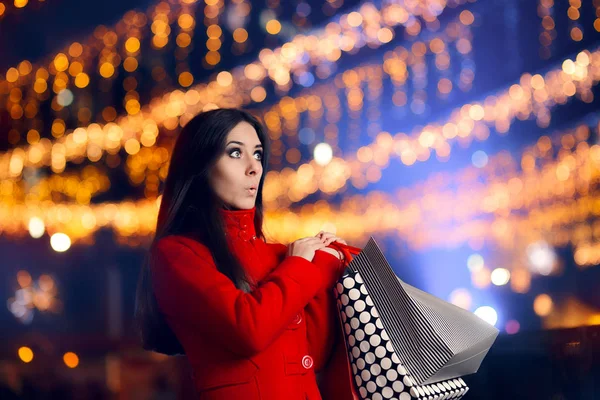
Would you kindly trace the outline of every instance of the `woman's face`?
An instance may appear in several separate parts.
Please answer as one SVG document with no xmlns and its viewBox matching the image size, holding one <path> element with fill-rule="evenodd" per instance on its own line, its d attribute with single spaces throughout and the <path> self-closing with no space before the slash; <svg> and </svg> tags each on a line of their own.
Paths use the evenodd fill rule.
<svg viewBox="0 0 600 400">
<path fill-rule="evenodd" d="M 209 181 L 214 191 L 226 208 L 237 209 L 249 209 L 254 207 L 259 184 L 262 174 L 262 164 L 263 148 L 255 129 L 248 122 L 240 122 L 228 134 L 224 153 L 219 156 L 209 175 Z"/>
</svg>

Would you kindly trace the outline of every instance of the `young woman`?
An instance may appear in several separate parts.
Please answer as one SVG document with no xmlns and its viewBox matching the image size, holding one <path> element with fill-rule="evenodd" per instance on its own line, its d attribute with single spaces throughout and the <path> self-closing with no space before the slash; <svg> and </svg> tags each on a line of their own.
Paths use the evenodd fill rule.
<svg viewBox="0 0 600 400">
<path fill-rule="evenodd" d="M 235 109 L 219 109 L 198 114 L 183 128 L 174 147 L 148 263 L 143 267 L 137 292 L 136 311 L 144 348 L 168 354 L 186 354 L 193 370 L 193 378 L 200 399 L 211 400 L 243 399 L 248 400 L 313 400 L 322 398 L 317 385 L 316 373 L 327 363 L 332 349 L 336 318 L 332 287 L 342 272 L 342 256 L 328 245 L 334 241 L 347 243 L 333 234 L 321 231 L 316 236 L 298 239 L 289 245 L 266 243 L 262 228 L 263 219 L 262 192 L 270 147 L 268 137 L 259 122 L 247 112 Z"/>
</svg>

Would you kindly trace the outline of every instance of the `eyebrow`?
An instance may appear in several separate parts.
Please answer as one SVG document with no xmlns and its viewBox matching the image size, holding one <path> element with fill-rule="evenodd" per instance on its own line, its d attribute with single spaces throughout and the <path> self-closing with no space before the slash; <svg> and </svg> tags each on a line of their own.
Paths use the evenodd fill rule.
<svg viewBox="0 0 600 400">
<path fill-rule="evenodd" d="M 227 145 L 234 143 L 242 145 L 244 145 L 244 143 L 239 141 L 230 141 Z M 257 148 L 261 147 L 260 148 L 264 147 L 261 145 L 263 144 L 258 144 L 254 147 Z"/>
</svg>

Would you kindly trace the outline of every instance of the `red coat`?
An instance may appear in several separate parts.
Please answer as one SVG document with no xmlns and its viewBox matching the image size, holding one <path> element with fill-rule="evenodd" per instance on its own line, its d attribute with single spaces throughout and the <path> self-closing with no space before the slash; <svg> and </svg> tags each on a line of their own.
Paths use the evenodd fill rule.
<svg viewBox="0 0 600 400">
<path fill-rule="evenodd" d="M 152 271 L 155 292 L 159 306 L 171 327 L 183 346 L 194 373 L 194 380 L 200 399 L 209 400 L 243 399 L 248 400 L 317 400 L 322 398 L 317 384 L 316 373 L 321 370 L 331 355 L 338 324 L 332 289 L 341 272 L 341 262 L 337 257 L 323 251 L 316 251 L 312 262 L 298 256 L 286 257 L 287 245 L 267 243 L 256 237 L 253 223 L 255 208 L 248 210 L 222 210 L 228 239 L 247 273 L 259 284 L 250 294 L 239 291 L 226 276 L 217 271 L 210 252 L 203 244 L 188 238 L 173 235 L 161 239 L 153 250 L 157 260 Z"/>
</svg>

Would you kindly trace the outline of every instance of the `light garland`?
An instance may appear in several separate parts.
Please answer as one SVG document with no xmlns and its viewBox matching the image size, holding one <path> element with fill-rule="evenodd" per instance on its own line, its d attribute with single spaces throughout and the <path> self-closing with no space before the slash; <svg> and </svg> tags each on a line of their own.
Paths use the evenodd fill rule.
<svg viewBox="0 0 600 400">
<path fill-rule="evenodd" d="M 111 106 L 105 108 L 101 114 L 106 121 L 115 121 L 118 127 L 112 122 L 105 124 L 92 124 L 85 128 L 79 128 L 74 132 L 68 129 L 64 120 L 58 117 L 53 123 L 52 135 L 58 139 L 58 144 L 51 144 L 45 138 L 40 140 L 39 128 L 28 130 L 27 137 L 32 145 L 39 145 L 33 152 L 35 160 L 41 151 L 44 160 L 49 148 L 52 147 L 52 169 L 54 173 L 61 173 L 71 158 L 68 154 L 76 154 L 76 159 L 82 159 L 80 150 L 66 152 L 66 159 L 61 159 L 65 146 L 74 147 L 69 140 L 61 141 L 64 136 L 75 132 L 79 139 L 90 134 L 90 129 L 96 132 L 96 140 L 94 144 L 80 142 L 77 147 L 87 147 L 87 158 L 93 163 L 102 157 L 105 149 L 109 155 L 110 163 L 115 164 L 114 156 L 123 146 L 129 154 L 135 153 L 140 146 L 154 146 L 160 128 L 164 128 L 168 133 L 183 124 L 197 112 L 216 107 L 211 100 L 226 106 L 240 106 L 249 101 L 263 101 L 266 93 L 262 86 L 256 86 L 256 80 L 263 81 L 268 75 L 264 65 L 276 65 L 290 55 L 288 50 L 298 46 L 304 48 L 309 56 L 309 62 L 327 65 L 322 59 L 324 46 L 319 45 L 319 41 L 325 44 L 344 39 L 334 27 L 335 23 L 331 23 L 317 36 L 300 36 L 275 51 L 267 50 L 260 53 L 261 62 L 243 66 L 232 73 L 223 71 L 209 85 L 199 85 L 200 90 L 190 89 L 182 98 L 182 92 L 175 91 L 152 103 L 151 111 L 141 110 L 139 95 L 136 91 L 137 81 L 135 76 L 128 77 L 123 83 L 127 91 L 124 106 L 129 115 L 116 119 L 116 110 Z M 353 15 L 363 18 L 372 17 L 388 24 L 412 23 L 416 15 L 431 15 L 442 11 L 444 7 L 428 9 L 419 3 L 413 3 L 408 10 L 392 4 L 382 10 L 380 18 L 373 14 L 381 11 L 366 3 L 360 10 L 365 16 L 355 11 Z M 372 24 L 354 26 L 346 23 L 347 15 L 343 15 L 339 22 L 346 24 L 343 32 L 363 41 L 343 50 L 351 52 L 368 43 L 371 48 L 388 40 L 382 37 L 383 42 L 373 39 L 365 42 L 362 38 L 368 38 Z M 82 63 L 72 62 L 69 67 L 69 72 L 77 75 L 75 81 L 82 81 L 82 86 L 87 86 L 90 76 L 80 71 Z M 105 127 L 105 133 L 112 132 L 112 138 L 118 137 L 122 139 L 120 144 L 116 144 L 114 138 L 104 142 L 97 134 L 97 127 Z M 108 77 L 106 88 L 110 88 L 114 69 L 104 63 L 102 69 Z M 77 44 L 70 47 L 69 54 L 82 55 L 84 46 Z M 77 114 L 85 121 L 91 119 L 88 106 Z M 128 70 L 133 70 L 137 62 L 131 55 L 124 60 L 124 68 L 128 68 L 125 64 L 134 66 Z M 61 86 L 54 88 L 61 93 L 68 90 L 64 83 L 69 80 L 61 75 Z M 64 69 L 69 63 L 69 59 L 59 55 L 57 61 Z M 180 83 L 191 83 L 193 76 L 182 73 Z M 166 5 L 157 5 L 155 16 L 164 14 Z M 131 15 L 132 24 L 140 24 L 139 15 Z M 153 70 L 153 75 L 158 76 L 162 74 L 160 65 Z M 30 115 L 35 115 L 38 107 L 33 103 Z M 95 32 L 97 37 L 106 36 L 105 30 Z M 140 39 L 130 38 L 134 49 Z M 157 192 L 147 188 L 148 196 L 152 197 Z M 90 101 L 90 97 L 82 96 L 82 104 Z M 13 137 L 19 124 L 9 134 L 9 138 Z M 47 78 L 47 71 L 43 69 L 42 79 Z M 53 99 L 57 111 L 62 108 Z M 242 87 L 233 87 L 237 81 Z M 17 148 L 14 154 L 23 154 Z M 14 165 L 20 163 L 15 157 Z M 74 64 L 79 67 L 71 71 Z M 294 49 L 293 54 L 301 55 Z M 78 79 L 81 74 L 86 79 Z M 108 43 L 115 42 L 112 37 Z M 329 72 L 325 71 L 324 79 Z"/>
<path fill-rule="evenodd" d="M 371 144 L 359 148 L 355 155 L 350 155 L 343 158 L 334 157 L 324 168 L 313 161 L 301 165 L 294 170 L 286 168 L 280 172 L 271 171 L 264 187 L 270 195 L 264 199 L 271 207 L 285 207 L 304 198 L 318 190 L 329 194 L 339 192 L 349 180 L 354 187 L 362 189 L 369 183 L 378 181 L 384 168 L 388 166 L 391 157 L 397 157 L 405 166 L 428 160 L 433 150 L 440 161 L 447 160 L 451 152 L 450 142 L 458 141 L 465 146 L 474 139 L 485 140 L 489 135 L 490 126 L 501 134 L 506 133 L 515 119 L 525 119 L 535 116 L 539 126 L 544 127 L 549 124 L 551 111 L 556 105 L 566 103 L 569 98 L 578 95 L 585 103 L 593 100 L 591 87 L 597 84 L 600 77 L 600 50 L 580 52 L 574 60 L 565 60 L 560 68 L 554 69 L 544 75 L 523 74 L 519 83 L 496 95 L 490 96 L 481 103 L 466 104 L 454 111 L 446 122 L 428 125 L 410 134 L 398 133 L 393 136 L 387 132 L 380 132 Z"/>
<path fill-rule="evenodd" d="M 316 30 L 312 35 L 297 35 L 289 42 L 274 50 L 265 49 L 261 50 L 260 62 L 263 69 L 268 71 L 268 77 L 274 80 L 281 90 L 290 82 L 290 74 L 305 69 L 305 64 L 296 61 L 308 56 L 308 63 L 315 65 L 336 61 L 343 52 L 355 52 L 368 43 L 373 48 L 390 41 L 392 37 L 388 35 L 381 35 L 380 30 L 390 29 L 398 25 L 414 24 L 418 16 L 438 16 L 447 5 L 445 1 L 438 0 L 433 3 L 424 0 L 420 0 L 407 5 L 390 4 L 379 10 L 373 3 L 366 3 L 360 7 L 359 11 L 341 15 L 336 22 L 330 22 L 325 29 Z M 143 13 L 128 12 L 121 22 L 124 26 L 135 25 L 127 30 L 119 29 L 119 25 L 111 29 L 103 27 L 97 28 L 93 38 L 87 43 L 74 42 L 68 49 L 51 57 L 48 70 L 25 60 L 7 71 L 5 79 L 0 81 L 0 93 L 8 94 L 13 88 L 22 88 L 34 84 L 37 79 L 47 80 L 49 75 L 59 72 L 53 65 L 57 57 L 59 65 L 69 64 L 73 60 L 68 57 L 83 57 L 89 59 L 95 56 L 94 50 L 116 42 L 123 38 L 129 37 L 131 29 L 138 31 L 146 25 L 147 20 Z M 161 48 L 165 46 L 171 31 L 170 24 L 186 14 L 185 7 L 173 7 L 162 1 L 149 12 L 154 15 L 151 28 L 153 34 L 152 43 L 155 48 Z M 208 0 L 210 9 L 205 10 L 212 17 L 219 9 L 217 0 Z M 347 20 L 350 14 L 357 15 L 361 22 L 357 24 Z M 181 4 L 195 3 L 195 0 L 181 0 Z M 214 31 L 222 29 L 212 24 L 210 35 Z M 466 0 L 454 0 L 451 4 L 461 4 Z M 109 74 L 112 70 L 108 65 L 103 76 Z M 242 74 L 234 80 L 240 79 L 243 83 L 245 79 Z M 380 21 L 376 26 L 367 21 Z M 33 69 L 38 71 L 32 74 Z"/>
<path fill-rule="evenodd" d="M 6 204 L 29 204 L 48 201 L 59 203 L 71 201 L 75 201 L 79 204 L 89 204 L 94 196 L 105 192 L 110 189 L 111 185 L 108 175 L 100 170 L 94 165 L 87 165 L 78 173 L 55 174 L 41 179 L 34 174 L 23 179 L 17 182 L 12 182 L 9 180 L 0 181 L 0 202 Z"/>
<path fill-rule="evenodd" d="M 569 26 L 570 36 L 572 40 L 578 42 L 583 40 L 584 31 L 582 26 L 577 22 L 580 18 L 581 14 L 580 9 L 582 4 L 581 0 L 569 0 L 569 7 L 567 11 L 567 15 L 570 22 Z"/>
<path fill-rule="evenodd" d="M 497 215 L 502 218 L 517 210 L 528 211 L 529 217 L 518 230 L 531 226 L 530 231 L 541 228 L 557 227 L 563 214 L 547 212 L 541 213 L 534 211 L 547 204 L 562 203 L 573 197 L 574 192 L 593 196 L 591 183 L 600 176 L 600 147 L 586 145 L 590 130 L 584 126 L 561 136 L 557 161 L 553 160 L 552 140 L 543 136 L 534 147 L 525 151 L 520 163 L 524 172 L 517 172 L 518 165 L 506 152 L 492 158 L 487 166 L 481 170 L 471 167 L 455 174 L 454 180 L 439 174 L 413 187 L 399 190 L 395 196 L 374 192 L 364 196 L 349 196 L 336 211 L 324 201 L 301 207 L 300 212 L 275 211 L 268 213 L 267 231 L 278 232 L 277 240 L 291 240 L 290 235 L 297 235 L 305 229 L 315 229 L 316 221 L 329 220 L 350 240 L 357 241 L 368 235 L 394 230 L 414 249 L 421 250 L 426 246 L 454 245 L 468 237 L 497 236 L 495 240 L 505 248 L 515 247 L 515 232 L 499 230 L 501 225 L 477 220 L 477 215 Z M 45 221 L 48 233 L 59 231 L 66 233 L 75 241 L 89 237 L 95 230 L 105 226 L 114 229 L 119 237 L 137 236 L 144 237 L 153 233 L 160 198 L 155 201 L 143 200 L 136 202 L 82 206 L 44 202 L 33 205 L 15 204 L 1 208 L 2 231 L 12 235 L 25 235 L 23 228 L 34 215 Z M 572 214 L 582 207 L 591 207 L 592 201 L 571 210 Z M 487 184 L 477 183 L 484 174 Z M 298 218 L 305 226 L 292 221 Z M 463 224 L 463 228 L 455 228 L 454 224 Z M 448 188 L 457 185 L 455 192 Z M 288 230 L 288 226 L 294 226 L 293 232 Z M 479 231 L 485 226 L 486 232 Z"/>
<path fill-rule="evenodd" d="M 538 11 L 538 15 L 541 19 L 542 31 L 540 34 L 539 38 L 541 46 L 539 53 L 542 59 L 549 59 L 552 53 L 552 45 L 553 41 L 556 37 L 557 32 L 556 31 L 555 21 L 553 17 L 554 15 L 554 0 L 539 0 Z"/>
<path fill-rule="evenodd" d="M 61 173 L 69 161 L 80 162 L 86 157 L 92 163 L 101 160 L 103 152 L 109 152 L 105 161 L 111 168 L 120 163 L 117 153 L 121 149 L 116 139 L 121 136 L 126 152 L 130 154 L 126 166 L 132 183 L 137 185 L 144 180 L 141 175 L 151 173 L 146 183 L 147 197 L 155 197 L 158 191 L 158 185 L 152 172 L 158 168 L 148 169 L 148 160 L 156 159 L 148 156 L 147 146 L 153 146 L 157 139 L 159 129 L 150 121 L 146 121 L 140 144 L 135 138 L 123 139 L 123 129 L 111 122 L 105 125 L 101 132 L 100 125 L 92 124 L 87 128 L 88 142 L 86 147 L 86 128 L 80 128 L 61 137 L 52 145 L 48 139 L 40 139 L 38 134 L 31 141 L 36 143 L 27 149 L 17 148 L 12 150 L 12 155 L 29 154 L 29 160 L 35 162 L 37 167 L 49 163 L 54 173 Z M 262 112 L 267 123 L 271 138 L 275 140 L 272 164 L 279 164 L 282 155 L 277 149 L 285 150 L 279 142 L 282 134 L 281 128 L 286 128 L 286 136 L 290 136 L 295 130 L 297 123 L 289 124 L 302 113 L 308 110 L 314 123 L 319 124 L 323 114 L 317 114 L 321 95 L 335 102 L 339 108 L 338 100 L 331 96 L 342 86 L 348 85 L 347 93 L 348 107 L 357 110 L 357 105 L 350 100 L 356 97 L 356 93 L 362 93 L 362 87 L 366 84 L 370 100 L 379 97 L 382 89 L 383 77 L 389 77 L 394 83 L 396 92 L 405 90 L 406 79 L 398 75 L 398 69 L 403 69 L 405 76 L 411 68 L 416 69 L 415 63 L 423 54 L 420 49 L 417 57 L 401 46 L 385 54 L 383 66 L 369 66 L 352 69 L 338 75 L 331 83 L 322 85 L 295 100 L 290 113 L 290 98 L 284 98 L 276 105 Z M 447 43 L 446 48 L 452 45 L 452 41 L 460 40 L 460 24 L 451 23 L 443 36 L 437 35 L 426 42 L 417 42 L 413 48 L 422 47 L 434 53 L 439 49 L 444 39 Z M 324 104 L 328 111 L 327 119 L 331 124 L 340 118 L 340 111 L 331 107 L 331 103 L 328 99 Z M 161 142 L 161 147 L 153 147 L 163 154 L 164 147 L 171 148 L 172 137 L 166 136 Z M 160 167 L 162 181 L 166 175 L 166 168 Z M 335 130 L 329 137 L 332 142 L 338 134 Z M 273 122 L 285 119 L 285 123 L 273 125 Z M 291 160 L 289 154 L 291 150 L 287 150 L 286 159 Z M 377 118 L 376 114 L 370 112 L 371 118 Z M 161 156 L 162 161 L 166 163 L 167 158 Z M 370 111 L 376 111 L 371 104 Z M 54 155 L 49 157 L 48 151 Z"/>
<path fill-rule="evenodd" d="M 494 124 L 497 130 L 503 131 L 508 128 L 514 118 L 526 119 L 533 112 L 537 112 L 548 121 L 550 114 L 545 114 L 545 110 L 558 103 L 565 103 L 568 95 L 573 96 L 579 90 L 584 98 L 598 78 L 600 56 L 597 50 L 595 53 L 583 52 L 578 55 L 575 60 L 566 60 L 561 69 L 550 71 L 544 79 L 541 75 L 533 76 L 526 74 L 521 78 L 521 84 L 516 84 L 500 95 L 491 97 L 495 104 L 488 100 L 484 102 L 485 108 L 476 103 L 463 106 L 453 114 L 449 122 L 435 127 L 429 126 L 409 137 L 401 134 L 395 144 L 390 134 L 383 133 L 378 136 L 373 144 L 359 149 L 354 160 L 335 158 L 326 167 L 320 167 L 313 162 L 301 165 L 297 170 L 285 169 L 281 172 L 271 171 L 267 177 L 265 188 L 265 204 L 269 207 L 274 208 L 288 205 L 303 198 L 317 190 L 332 193 L 338 191 L 352 176 L 352 184 L 356 187 L 362 187 L 370 181 L 375 181 L 379 179 L 381 169 L 388 163 L 390 154 L 399 155 L 401 160 L 409 165 L 417 160 L 424 161 L 430 156 L 428 146 L 435 148 L 438 155 L 444 156 L 443 145 L 453 138 L 447 134 L 453 132 L 461 141 L 472 140 L 471 134 L 484 139 L 488 134 L 487 124 Z M 145 170 L 153 171 L 147 195 L 158 194 L 159 179 L 165 179 L 168 159 L 168 150 L 159 146 L 159 157 L 154 156 L 154 151 L 147 149 L 140 151 L 138 146 L 135 153 L 140 152 L 139 156 L 135 156 L 128 161 L 128 170 L 134 184 L 144 180 Z M 412 149 L 427 150 L 426 157 L 407 159 L 406 152 Z M 0 166 L 11 167 L 5 163 L 15 163 L 14 159 L 9 161 L 5 155 L 0 160 Z M 98 126 L 94 137 L 99 139 L 98 148 L 104 136 Z M 151 134 L 150 139 L 154 139 L 156 131 L 150 130 Z M 570 86 L 574 91 L 564 93 Z M 115 140 L 112 148 L 119 147 Z M 154 166 L 148 169 L 151 159 Z M 442 139 L 442 146 L 435 144 Z M 265 118 L 268 126 L 270 118 Z M 16 165 L 22 167 L 23 162 Z M 147 125 L 151 130 L 153 125 Z M 549 98 L 548 93 L 554 96 Z"/>
<path fill-rule="evenodd" d="M 205 56 L 203 61 L 203 65 L 208 68 L 212 68 L 220 63 L 221 57 L 219 51 L 222 45 L 222 30 L 218 23 L 219 21 L 219 15 L 221 14 L 224 7 L 224 0 L 204 0 L 205 4 L 204 13 L 205 14 L 204 21 L 206 28 L 206 32 L 208 39 L 206 42 L 206 46 L 208 51 Z"/>
</svg>

